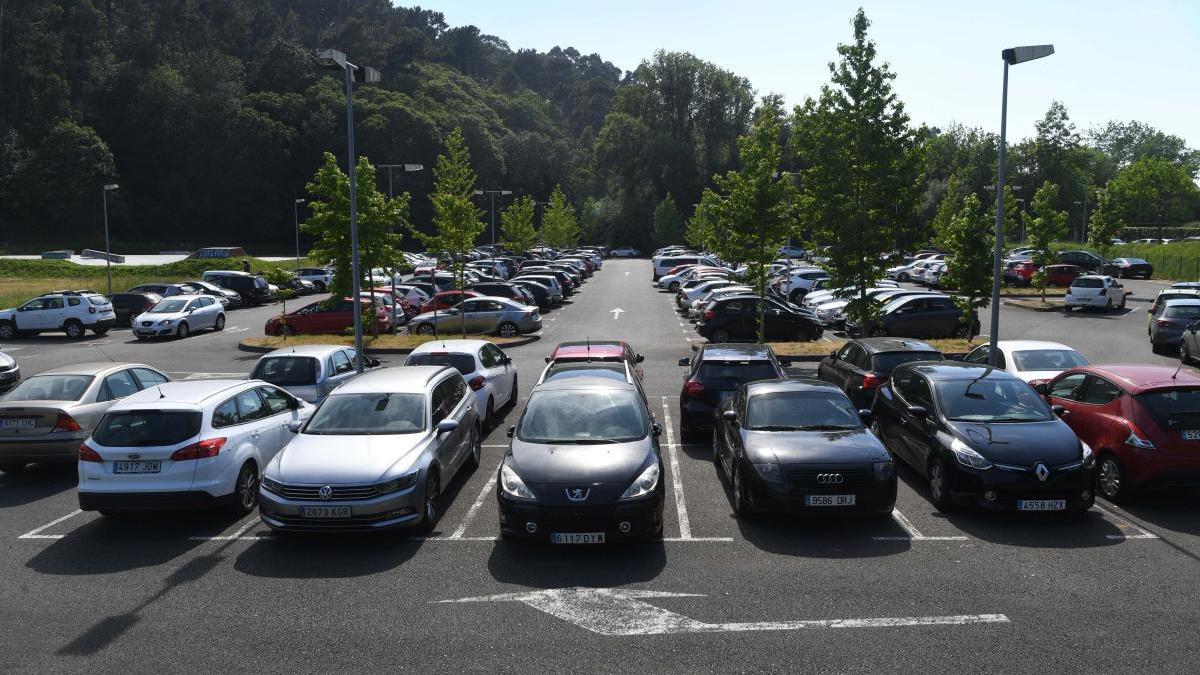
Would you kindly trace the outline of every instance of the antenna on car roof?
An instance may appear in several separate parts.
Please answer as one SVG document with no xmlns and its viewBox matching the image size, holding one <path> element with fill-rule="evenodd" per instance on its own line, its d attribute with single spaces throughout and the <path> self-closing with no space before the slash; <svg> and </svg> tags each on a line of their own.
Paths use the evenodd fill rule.
<svg viewBox="0 0 1200 675">
<path fill-rule="evenodd" d="M 590 363 L 591 358 L 590 355 L 590 334 L 589 336 L 585 336 L 586 344 L 587 355 L 587 359 Z"/>
<path fill-rule="evenodd" d="M 159 394 L 159 398 L 161 399 L 165 398 L 165 394 L 161 391 L 161 386 L 158 386 L 157 389 Z"/>
<path fill-rule="evenodd" d="M 1171 377 L 1171 379 L 1175 380 L 1183 365 L 1183 361 L 1181 360 L 1179 365 L 1177 369 L 1173 374 Z"/>
</svg>

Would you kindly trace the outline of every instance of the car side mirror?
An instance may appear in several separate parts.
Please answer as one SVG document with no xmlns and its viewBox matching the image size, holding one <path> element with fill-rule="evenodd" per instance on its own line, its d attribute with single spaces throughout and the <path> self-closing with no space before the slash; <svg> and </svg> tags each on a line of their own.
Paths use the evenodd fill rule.
<svg viewBox="0 0 1200 675">
<path fill-rule="evenodd" d="M 873 419 L 873 415 L 871 411 L 867 409 L 861 409 L 857 411 L 857 412 L 860 419 L 864 425 L 870 425 Z"/>
<path fill-rule="evenodd" d="M 837 360 L 838 358 L 838 354 L 837 350 L 834 350 L 830 352 L 829 357 L 831 360 Z"/>
<path fill-rule="evenodd" d="M 437 424 L 436 429 L 438 435 L 439 435 L 455 431 L 459 425 L 457 420 L 449 419 L 444 419 Z"/>
<path fill-rule="evenodd" d="M 551 363 L 553 359 L 552 358 L 551 356 L 548 356 L 544 359 L 547 364 Z"/>
<path fill-rule="evenodd" d="M 304 421 L 299 420 L 293 420 L 288 423 L 287 427 L 289 432 L 293 434 L 299 433 Z"/>
<path fill-rule="evenodd" d="M 287 405 L 288 409 L 293 410 L 297 410 L 301 408 L 301 402 L 297 399 L 291 398 L 287 398 Z"/>
<path fill-rule="evenodd" d="M 678 360 L 678 365 L 682 367 L 690 366 L 691 362 L 690 358 L 685 357 Z"/>
<path fill-rule="evenodd" d="M 1049 390 L 1047 384 L 1043 382 L 1039 382 L 1034 385 L 1033 386 L 1034 391 L 1040 395 L 1044 396 L 1048 395 Z"/>
<path fill-rule="evenodd" d="M 506 436 L 509 438 L 513 438 L 515 433 L 515 425 L 512 425 L 507 428 L 506 432 Z"/>
<path fill-rule="evenodd" d="M 927 418 L 929 414 L 929 410 L 923 406 L 911 405 L 913 406 L 908 406 L 907 410 L 910 415 L 917 418 Z"/>
<path fill-rule="evenodd" d="M 789 367 L 793 365 L 793 361 L 790 359 L 777 359 L 781 367 Z"/>
<path fill-rule="evenodd" d="M 637 354 L 635 359 L 636 363 L 640 363 L 644 362 L 644 356 L 640 354 Z"/>
<path fill-rule="evenodd" d="M 1054 414 L 1059 417 L 1064 417 L 1070 414 L 1070 411 L 1061 405 L 1054 405 L 1050 407 Z"/>
<path fill-rule="evenodd" d="M 659 423 L 655 422 L 652 425 L 652 432 L 653 436 L 657 437 L 661 436 L 663 431 L 663 427 Z"/>
<path fill-rule="evenodd" d="M 737 411 L 731 410 L 725 410 L 722 413 L 722 418 L 731 423 L 736 423 L 738 419 Z"/>
<path fill-rule="evenodd" d="M 377 367 L 381 365 L 381 361 L 376 358 L 369 358 L 367 361 L 367 365 L 370 367 Z"/>
</svg>

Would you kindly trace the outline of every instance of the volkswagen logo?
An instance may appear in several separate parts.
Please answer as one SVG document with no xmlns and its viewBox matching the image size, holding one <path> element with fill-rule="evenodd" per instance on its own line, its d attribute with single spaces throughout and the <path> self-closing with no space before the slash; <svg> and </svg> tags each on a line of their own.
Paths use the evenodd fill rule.
<svg viewBox="0 0 1200 675">
<path fill-rule="evenodd" d="M 567 488 L 565 491 L 568 500 L 575 502 L 585 501 L 588 497 L 590 493 L 590 488 Z"/>
<path fill-rule="evenodd" d="M 327 485 L 320 488 L 318 492 L 318 496 L 323 500 L 330 500 L 333 495 L 333 488 Z"/>
<path fill-rule="evenodd" d="M 816 475 L 816 483 L 823 484 L 829 485 L 834 484 L 840 484 L 844 483 L 844 476 L 839 473 L 826 473 Z"/>
<path fill-rule="evenodd" d="M 1034 465 L 1034 473 L 1041 482 L 1047 481 L 1050 475 L 1050 471 L 1044 463 L 1039 462 Z"/>
</svg>

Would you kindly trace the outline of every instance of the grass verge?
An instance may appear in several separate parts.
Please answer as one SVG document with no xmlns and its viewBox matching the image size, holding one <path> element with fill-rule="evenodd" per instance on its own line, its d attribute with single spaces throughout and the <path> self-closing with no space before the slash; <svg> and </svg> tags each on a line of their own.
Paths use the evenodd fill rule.
<svg viewBox="0 0 1200 675">
<path fill-rule="evenodd" d="M 1001 301 L 1004 305 L 1014 307 L 1035 311 L 1047 312 L 1054 311 L 1062 311 L 1064 304 L 1062 301 L 1056 300 L 1043 301 L 1039 298 L 1014 298 Z"/>
<path fill-rule="evenodd" d="M 354 346 L 354 336 L 332 335 L 298 335 L 288 337 L 262 336 L 245 338 L 241 341 L 243 345 L 259 348 L 275 349 L 303 345 L 337 345 Z M 377 338 L 364 335 L 364 349 L 413 349 L 425 343 L 438 339 L 458 339 L 459 335 L 448 335 L 437 338 L 425 335 L 416 335 L 399 334 L 395 335 L 381 335 Z M 529 336 L 523 336 L 515 338 L 507 338 L 490 335 L 468 335 L 468 339 L 479 339 L 486 340 L 498 345 L 503 345 L 527 340 Z"/>
<path fill-rule="evenodd" d="M 811 357 L 818 356 L 823 357 L 842 346 L 847 341 L 843 338 L 831 337 L 826 340 L 799 342 L 774 342 L 768 343 L 778 356 L 800 356 Z M 960 339 L 938 339 L 922 340 L 945 354 L 963 354 L 986 342 L 988 336 L 978 336 L 972 340 Z"/>
</svg>

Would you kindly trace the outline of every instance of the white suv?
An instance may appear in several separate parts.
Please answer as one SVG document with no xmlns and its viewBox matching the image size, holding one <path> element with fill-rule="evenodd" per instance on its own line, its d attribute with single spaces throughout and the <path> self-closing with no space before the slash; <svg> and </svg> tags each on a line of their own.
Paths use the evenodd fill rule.
<svg viewBox="0 0 1200 675">
<path fill-rule="evenodd" d="M 1126 293 L 1123 287 L 1117 280 L 1110 276 L 1096 275 L 1083 275 L 1072 281 L 1064 300 L 1064 308 L 1066 312 L 1078 307 L 1084 308 L 1088 307 L 1101 308 L 1106 310 L 1119 309 L 1124 309 L 1126 304 Z"/>
<path fill-rule="evenodd" d="M 792 268 L 783 276 L 778 290 L 794 304 L 802 300 L 804 296 L 816 286 L 818 282 L 829 279 L 830 275 L 824 269 L 813 267 L 805 268 Z"/>
<path fill-rule="evenodd" d="M 292 439 L 298 422 L 308 418 L 315 408 L 273 385 L 261 381 L 211 380 L 164 383 L 131 395 L 111 407 L 79 450 L 79 505 L 82 510 L 99 510 L 102 514 L 136 510 L 189 509 L 224 505 L 239 514 L 247 514 L 257 506 L 258 484 L 263 467 Z"/>
<path fill-rule="evenodd" d="M 296 275 L 299 279 L 312 282 L 320 292 L 326 291 L 332 280 L 333 273 L 330 269 L 315 267 L 309 267 L 305 268 L 297 268 Z"/>
<path fill-rule="evenodd" d="M 86 291 L 55 291 L 30 300 L 16 308 L 0 311 L 0 340 L 8 340 L 22 334 L 35 334 L 48 331 L 63 331 L 69 338 L 78 339 L 84 337 L 86 330 L 91 330 L 97 335 L 104 335 L 115 322 L 116 318 L 111 302 L 103 295 Z"/>
</svg>

